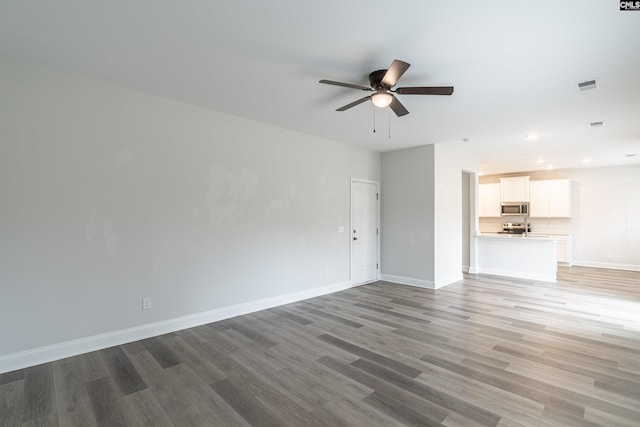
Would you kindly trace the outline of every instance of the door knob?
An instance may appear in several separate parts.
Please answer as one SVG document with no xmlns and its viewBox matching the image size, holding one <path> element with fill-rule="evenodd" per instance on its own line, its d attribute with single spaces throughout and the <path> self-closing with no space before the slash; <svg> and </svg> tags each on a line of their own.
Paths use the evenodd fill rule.
<svg viewBox="0 0 640 427">
<path fill-rule="evenodd" d="M 358 240 L 358 238 L 354 236 L 353 238 L 354 242 L 356 240 Z"/>
</svg>

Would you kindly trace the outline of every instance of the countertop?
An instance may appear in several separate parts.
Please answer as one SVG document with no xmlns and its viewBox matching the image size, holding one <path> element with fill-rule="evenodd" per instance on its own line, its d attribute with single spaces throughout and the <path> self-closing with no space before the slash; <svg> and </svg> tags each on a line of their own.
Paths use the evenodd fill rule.
<svg viewBox="0 0 640 427">
<path fill-rule="evenodd" d="M 491 233 L 479 233 L 481 234 L 476 234 L 476 238 L 489 239 L 499 239 L 522 240 L 522 241 L 529 240 L 540 240 L 555 241 L 559 238 L 552 235 L 539 235 L 531 233 L 527 236 L 522 235 Z"/>
</svg>

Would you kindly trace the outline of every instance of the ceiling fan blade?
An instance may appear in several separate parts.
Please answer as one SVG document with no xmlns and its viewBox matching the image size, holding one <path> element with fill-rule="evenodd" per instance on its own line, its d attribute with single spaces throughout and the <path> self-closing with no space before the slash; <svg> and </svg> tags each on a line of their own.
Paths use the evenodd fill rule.
<svg viewBox="0 0 640 427">
<path fill-rule="evenodd" d="M 409 112 L 400 102 L 396 97 L 392 95 L 393 98 L 391 104 L 389 105 L 390 107 L 398 117 L 403 116 L 409 113 Z"/>
<path fill-rule="evenodd" d="M 455 89 L 452 87 L 403 87 L 395 89 L 395 92 L 399 94 L 427 95 L 451 95 Z"/>
<path fill-rule="evenodd" d="M 382 79 L 381 82 L 389 87 L 395 86 L 400 77 L 405 73 L 410 66 L 410 64 L 403 61 L 398 60 L 394 60 Z"/>
<path fill-rule="evenodd" d="M 370 99 L 371 97 L 371 95 L 362 98 L 344 106 L 337 109 L 335 110 L 338 111 L 344 111 L 362 103 Z"/>
<path fill-rule="evenodd" d="M 334 85 L 344 87 L 363 90 L 368 91 L 373 91 L 373 89 L 372 88 L 360 85 L 353 84 L 334 81 L 324 79 L 319 81 L 319 83 Z"/>
</svg>

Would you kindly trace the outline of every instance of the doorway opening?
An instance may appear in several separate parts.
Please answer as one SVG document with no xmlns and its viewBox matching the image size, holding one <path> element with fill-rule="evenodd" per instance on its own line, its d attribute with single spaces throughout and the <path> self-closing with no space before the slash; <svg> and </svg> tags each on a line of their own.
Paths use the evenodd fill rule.
<svg viewBox="0 0 640 427">
<path fill-rule="evenodd" d="M 466 273 L 474 271 L 475 258 L 474 235 L 476 228 L 475 208 L 476 204 L 476 184 L 475 182 L 476 178 L 475 173 L 462 170 L 461 176 L 461 183 L 462 187 L 461 196 L 461 230 L 461 244 L 462 252 L 461 265 L 462 271 Z"/>
</svg>

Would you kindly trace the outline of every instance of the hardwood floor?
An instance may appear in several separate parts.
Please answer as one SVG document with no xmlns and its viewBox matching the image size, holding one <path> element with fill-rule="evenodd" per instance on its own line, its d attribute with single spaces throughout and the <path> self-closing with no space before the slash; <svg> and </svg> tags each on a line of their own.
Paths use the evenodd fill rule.
<svg viewBox="0 0 640 427">
<path fill-rule="evenodd" d="M 559 269 L 559 283 L 540 283 L 478 275 L 436 291 L 380 282 L 260 312 L 0 375 L 0 419 L 5 426 L 59 425 L 64 426 L 376 426 L 640 426 L 640 273 L 574 267 Z"/>
</svg>

